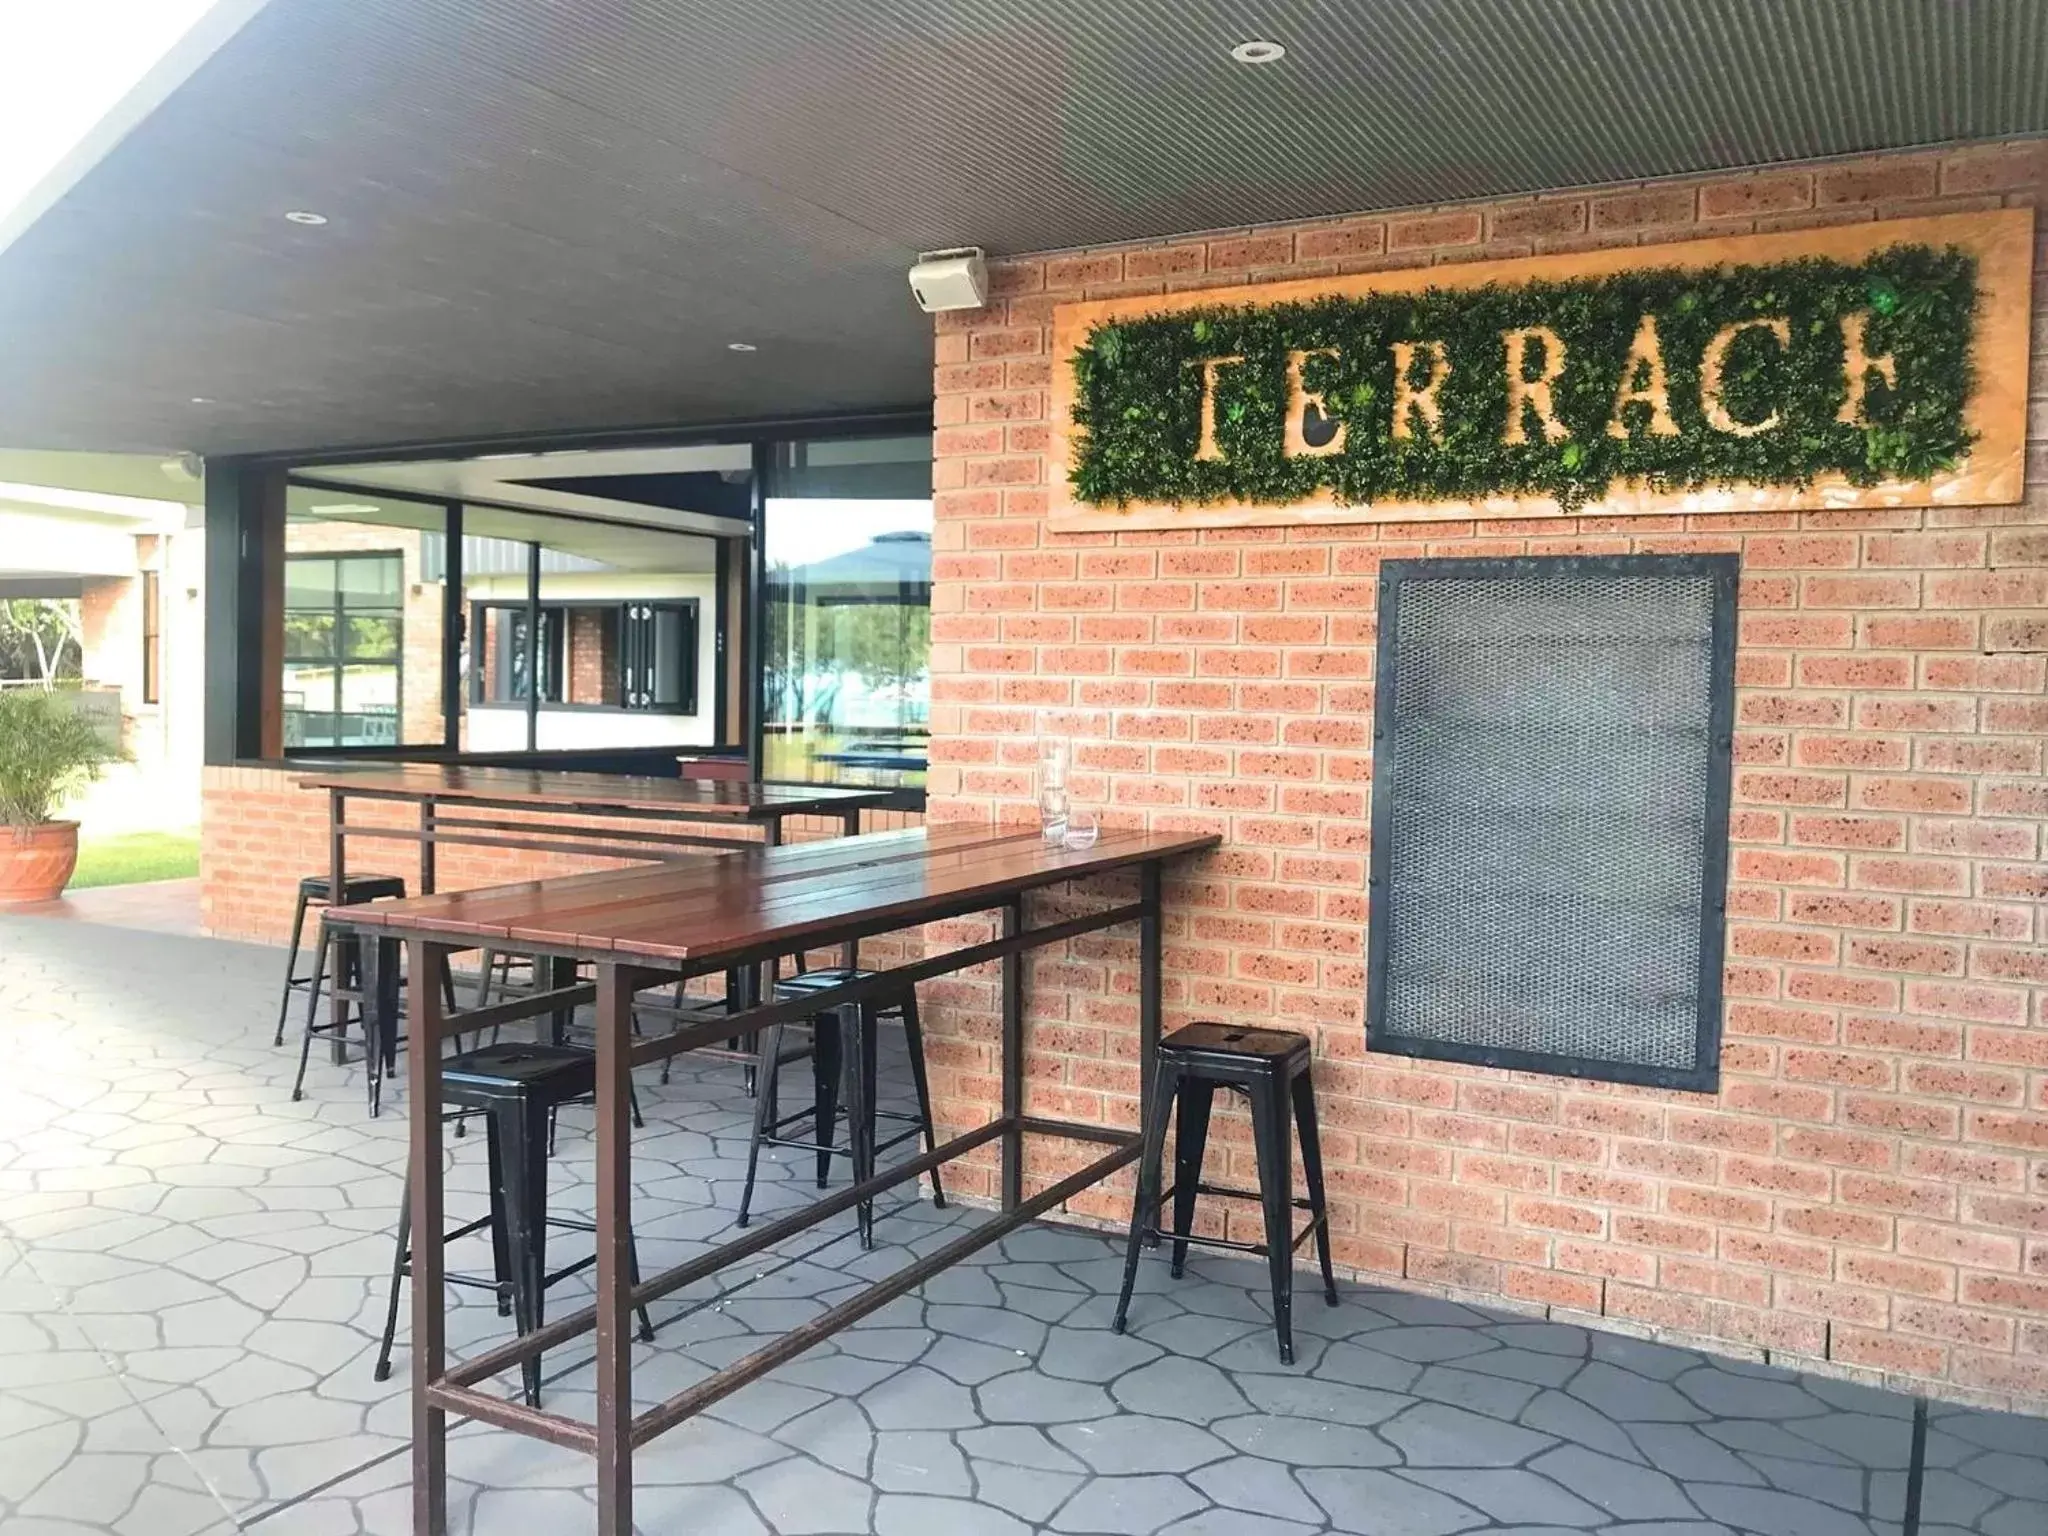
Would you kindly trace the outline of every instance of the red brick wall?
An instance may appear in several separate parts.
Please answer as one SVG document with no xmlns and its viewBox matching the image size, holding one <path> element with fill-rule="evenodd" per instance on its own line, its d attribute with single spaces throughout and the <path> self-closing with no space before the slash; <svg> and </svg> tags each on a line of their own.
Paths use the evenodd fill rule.
<svg viewBox="0 0 2048 1536">
<path fill-rule="evenodd" d="M 937 330 L 932 816 L 1030 818 L 1035 733 L 1074 739 L 1073 795 L 1115 824 L 1212 829 L 1225 846 L 1171 882 L 1166 1015 L 1281 1023 L 1313 1034 L 1339 1255 L 1366 1276 L 1569 1312 L 2040 1407 L 2048 1403 L 2048 974 L 2042 927 L 2048 602 L 2048 371 L 2038 367 L 2029 499 L 2019 507 L 1051 535 L 1042 522 L 1062 467 L 1048 455 L 1049 316 L 1065 300 L 2033 202 L 2048 179 L 2048 149 L 2026 144 L 1261 229 L 997 263 L 987 310 L 942 316 Z M 1380 560 L 1415 555 L 1737 550 L 1744 569 L 1723 1088 L 1712 1096 L 1641 1090 L 1366 1054 L 1362 1022 L 1375 585 Z M 1093 942 L 1034 965 L 1030 1108 L 1126 1124 L 1136 1117 L 1134 978 L 1128 945 Z M 979 1122 L 995 1105 L 987 978 L 934 987 L 936 1084 L 954 1121 Z M 1211 1152 L 1239 1182 L 1254 1176 L 1239 1121 Z M 1087 1201 L 1082 1213 L 1122 1220 L 1127 1195 Z"/>
<path fill-rule="evenodd" d="M 568 611 L 567 660 L 568 702 L 576 704 L 617 704 L 617 694 L 614 680 L 619 672 L 615 647 L 608 646 L 602 613 L 594 608 L 572 606 Z"/>
</svg>

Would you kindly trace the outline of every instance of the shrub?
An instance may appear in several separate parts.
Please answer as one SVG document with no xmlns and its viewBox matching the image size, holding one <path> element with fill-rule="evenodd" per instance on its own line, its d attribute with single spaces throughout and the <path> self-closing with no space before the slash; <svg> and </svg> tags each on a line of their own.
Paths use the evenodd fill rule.
<svg viewBox="0 0 2048 1536">
<path fill-rule="evenodd" d="M 37 687 L 0 689 L 0 825 L 31 826 L 49 822 L 69 796 L 98 778 L 105 765 L 115 758 L 91 721 L 60 694 Z"/>
</svg>

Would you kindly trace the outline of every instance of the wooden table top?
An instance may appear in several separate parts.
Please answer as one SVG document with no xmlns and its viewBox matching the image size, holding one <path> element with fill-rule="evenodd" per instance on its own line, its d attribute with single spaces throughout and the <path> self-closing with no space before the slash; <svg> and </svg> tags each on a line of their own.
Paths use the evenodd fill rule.
<svg viewBox="0 0 2048 1536">
<path fill-rule="evenodd" d="M 788 953 L 856 926 L 872 933 L 906 925 L 938 910 L 970 911 L 1036 887 L 1203 851 L 1220 842 L 1214 834 L 1106 831 L 1092 849 L 1072 850 L 1047 845 L 1035 829 L 999 830 L 980 825 L 945 825 L 771 848 L 747 848 L 696 859 L 333 909 L 332 920 L 386 934 L 532 947 L 594 959 L 644 960 L 670 968 L 781 947 Z"/>
<path fill-rule="evenodd" d="M 674 778 L 431 763 L 409 763 L 311 772 L 298 780 L 301 787 L 400 799 L 485 802 L 542 808 L 568 813 L 586 810 L 670 815 L 685 819 L 763 820 L 784 815 L 815 813 L 836 815 L 888 799 L 892 790 L 792 784 L 766 784 L 743 780 Z"/>
</svg>

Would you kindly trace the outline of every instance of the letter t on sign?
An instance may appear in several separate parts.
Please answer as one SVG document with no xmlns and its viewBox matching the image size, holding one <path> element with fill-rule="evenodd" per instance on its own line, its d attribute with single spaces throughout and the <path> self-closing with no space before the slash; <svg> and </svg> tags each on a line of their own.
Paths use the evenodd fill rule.
<svg viewBox="0 0 2048 1536">
<path fill-rule="evenodd" d="M 1545 441 L 1556 441 L 1569 435 L 1568 429 L 1556 418 L 1551 388 L 1565 367 L 1565 346 L 1558 334 L 1548 326 L 1531 326 L 1503 332 L 1507 389 L 1507 420 L 1502 442 L 1515 445 L 1526 442 L 1525 407 L 1535 411 Z M 1527 354 L 1530 341 L 1541 341 L 1544 361 L 1540 374 L 1535 379 L 1526 378 Z"/>
<path fill-rule="evenodd" d="M 1217 441 L 1215 395 L 1219 370 L 1225 366 L 1243 362 L 1241 354 L 1196 360 L 1188 363 L 1188 367 L 1199 367 L 1202 371 L 1199 442 L 1195 458 L 1199 460 L 1218 460 L 1224 458 Z"/>
</svg>

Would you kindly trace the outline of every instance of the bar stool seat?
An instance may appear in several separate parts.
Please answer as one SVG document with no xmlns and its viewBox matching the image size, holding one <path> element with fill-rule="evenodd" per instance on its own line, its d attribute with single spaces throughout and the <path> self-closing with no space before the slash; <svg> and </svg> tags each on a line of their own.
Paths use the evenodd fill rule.
<svg viewBox="0 0 2048 1536">
<path fill-rule="evenodd" d="M 304 876 L 298 883 L 288 949 L 285 979 L 273 1043 L 274 1047 L 282 1044 L 294 994 L 309 987 L 323 971 L 317 963 L 314 975 L 303 976 L 297 971 L 306 915 L 309 907 L 336 905 L 329 897 L 331 876 L 323 874 Z M 344 878 L 342 905 L 406 895 L 406 886 L 402 877 L 387 875 L 357 875 Z"/>
<path fill-rule="evenodd" d="M 485 1119 L 490 1193 L 488 1214 L 446 1233 L 445 1242 L 488 1228 L 493 1245 L 494 1279 L 446 1274 L 448 1283 L 495 1290 L 501 1316 L 510 1311 L 521 1336 L 543 1325 L 545 1289 L 596 1264 L 595 1253 L 550 1273 L 546 1265 L 546 1229 L 595 1232 L 591 1222 L 547 1214 L 547 1159 L 552 1147 L 552 1120 L 559 1107 L 595 1098 L 596 1053 L 581 1047 L 504 1041 L 448 1057 L 443 1064 L 443 1092 L 450 1120 Z M 411 1277 L 410 1168 L 400 1214 L 386 1322 L 374 1373 L 379 1381 L 389 1378 L 403 1281 Z M 522 1362 L 523 1390 L 529 1406 L 540 1405 L 541 1356 Z M 628 1279 L 639 1283 L 637 1247 L 628 1231 Z M 638 1309 L 641 1340 L 653 1340 L 653 1325 L 644 1306 Z"/>
<path fill-rule="evenodd" d="M 372 900 L 402 897 L 406 894 L 406 884 L 401 876 L 372 874 L 368 875 L 349 875 L 344 878 L 342 905 Z M 327 874 L 303 876 L 298 888 L 301 899 L 311 903 L 332 903 L 328 893 L 331 881 Z"/>
<path fill-rule="evenodd" d="M 1115 1332 L 1125 1329 L 1141 1247 L 1170 1236 L 1172 1243 L 1171 1276 L 1182 1276 L 1189 1244 L 1266 1256 L 1281 1363 L 1293 1364 L 1292 1319 L 1293 1255 L 1302 1242 L 1315 1236 L 1327 1303 L 1337 1304 L 1308 1038 L 1292 1032 L 1198 1021 L 1171 1034 L 1158 1044 L 1150 1123 L 1146 1126 L 1120 1296 L 1113 1321 Z M 1218 1087 L 1237 1091 L 1249 1098 L 1260 1189 L 1244 1190 L 1204 1182 L 1202 1168 L 1213 1098 Z M 1203 1195 L 1261 1203 L 1266 1241 L 1254 1244 L 1192 1233 L 1197 1197 Z M 1307 1199 L 1294 1198 L 1287 1122 L 1291 1102 L 1307 1188 Z M 1177 1109 L 1174 1186 L 1161 1191 L 1164 1140 Z M 1171 1230 L 1158 1225 L 1166 1199 L 1174 1201 Z M 1310 1219 L 1298 1232 L 1293 1229 L 1292 1212 L 1307 1211 Z"/>
<path fill-rule="evenodd" d="M 810 1044 L 790 1046 L 787 1038 L 797 1023 L 772 1024 L 760 1032 L 757 1054 L 756 1112 L 737 1222 L 748 1226 L 760 1152 L 765 1145 L 814 1151 L 817 1189 L 826 1188 L 833 1157 L 850 1158 L 856 1184 L 872 1176 L 877 1154 L 920 1137 L 930 1151 L 936 1147 L 922 1034 L 914 986 L 901 989 L 822 1011 L 809 1019 Z M 877 1109 L 878 1026 L 886 1020 L 903 1024 L 918 1106 L 915 1113 Z M 877 974 L 842 966 L 800 972 L 775 982 L 775 1000 L 794 1002 Z M 813 1104 L 785 1115 L 779 1112 L 778 1091 L 782 1067 L 808 1058 L 812 1062 Z M 862 1246 L 872 1247 L 873 1206 L 870 1200 L 857 1209 Z M 842 1093 L 849 1113 L 847 1145 L 837 1145 L 834 1134 Z M 906 1123 L 907 1129 L 878 1144 L 875 1139 L 878 1118 Z M 930 1174 L 934 1207 L 945 1208 L 942 1183 L 936 1166 Z M 808 1119 L 808 1132 L 791 1129 Z"/>
</svg>

